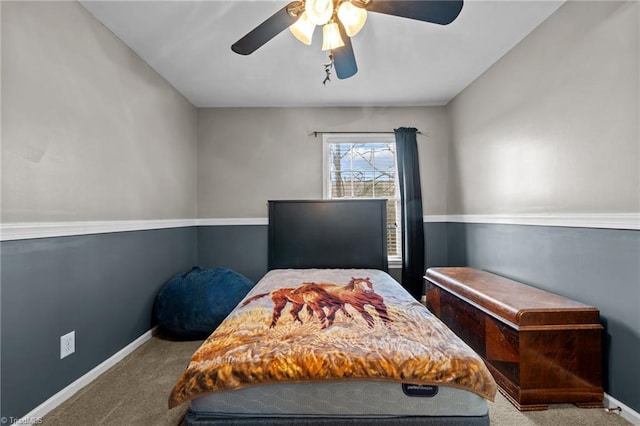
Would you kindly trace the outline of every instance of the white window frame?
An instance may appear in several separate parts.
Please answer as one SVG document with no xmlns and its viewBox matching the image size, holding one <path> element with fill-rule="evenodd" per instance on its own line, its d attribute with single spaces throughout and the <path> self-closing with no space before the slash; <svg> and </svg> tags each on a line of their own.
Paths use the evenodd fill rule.
<svg viewBox="0 0 640 426">
<path fill-rule="evenodd" d="M 330 162 L 330 144 L 343 143 L 351 144 L 356 143 L 393 143 L 395 146 L 395 135 L 387 133 L 327 133 L 322 135 L 323 140 L 322 145 L 323 152 L 322 159 L 322 178 L 323 186 L 322 191 L 324 199 L 331 199 L 331 189 Z M 400 221 L 401 207 L 398 175 L 397 170 L 397 161 L 395 165 L 396 169 L 395 189 L 396 197 L 393 201 L 396 203 L 396 222 L 398 226 L 397 244 L 399 253 L 402 242 L 400 231 Z M 402 258 L 400 253 L 397 255 L 389 255 L 388 260 L 390 267 L 396 268 L 402 266 Z"/>
</svg>

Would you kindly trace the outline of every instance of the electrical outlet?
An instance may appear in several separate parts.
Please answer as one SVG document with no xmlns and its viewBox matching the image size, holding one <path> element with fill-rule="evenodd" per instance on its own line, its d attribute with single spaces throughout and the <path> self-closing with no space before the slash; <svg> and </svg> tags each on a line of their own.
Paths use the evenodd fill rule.
<svg viewBox="0 0 640 426">
<path fill-rule="evenodd" d="M 75 331 L 70 332 L 60 337 L 60 360 L 70 355 L 75 352 Z"/>
</svg>

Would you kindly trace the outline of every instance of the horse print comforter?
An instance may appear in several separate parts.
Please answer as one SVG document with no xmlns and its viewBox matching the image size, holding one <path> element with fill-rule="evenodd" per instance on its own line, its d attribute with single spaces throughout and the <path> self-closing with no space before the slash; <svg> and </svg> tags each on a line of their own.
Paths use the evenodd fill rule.
<svg viewBox="0 0 640 426">
<path fill-rule="evenodd" d="M 169 408 L 204 394 L 278 382 L 375 380 L 424 385 L 449 386 L 465 389 L 491 400 L 495 397 L 496 384 L 479 356 L 386 273 L 376 270 L 289 269 L 269 271 L 194 354 L 186 370 L 175 386 L 169 398 Z"/>
</svg>

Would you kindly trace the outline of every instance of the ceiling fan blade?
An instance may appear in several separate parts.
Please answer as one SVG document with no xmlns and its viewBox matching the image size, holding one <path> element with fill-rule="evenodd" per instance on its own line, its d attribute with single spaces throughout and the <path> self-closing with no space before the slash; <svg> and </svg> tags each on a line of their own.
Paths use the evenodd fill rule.
<svg viewBox="0 0 640 426">
<path fill-rule="evenodd" d="M 340 33 L 345 45 L 339 48 L 332 50 L 334 64 L 336 75 L 339 79 L 346 79 L 356 74 L 358 70 L 356 61 L 350 37 L 347 34 L 342 23 L 338 21 L 338 25 Z"/>
<path fill-rule="evenodd" d="M 301 14 L 292 15 L 288 12 L 293 9 L 301 8 L 303 4 L 301 1 L 293 1 L 278 11 L 255 28 L 231 46 L 231 49 L 238 54 L 247 55 L 252 53 L 288 27 L 296 22 L 299 18 Z"/>
<path fill-rule="evenodd" d="M 396 16 L 428 22 L 437 24 L 446 25 L 452 22 L 457 18 L 463 6 L 463 0 L 410 0 L 406 1 L 402 0 L 372 0 L 370 4 L 365 6 L 368 11 Z"/>
</svg>

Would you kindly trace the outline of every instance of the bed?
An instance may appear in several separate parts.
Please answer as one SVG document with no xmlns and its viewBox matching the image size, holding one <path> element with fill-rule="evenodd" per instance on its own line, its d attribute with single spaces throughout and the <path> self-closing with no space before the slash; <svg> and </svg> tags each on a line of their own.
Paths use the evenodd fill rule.
<svg viewBox="0 0 640 426">
<path fill-rule="evenodd" d="M 480 357 L 395 281 L 387 272 L 385 202 L 380 200 L 269 201 L 269 271 L 194 354 L 184 373 L 177 382 L 169 398 L 169 407 L 189 402 L 190 408 L 184 421 L 185 425 L 248 424 L 299 425 L 310 424 L 440 424 L 473 425 L 489 424 L 487 400 L 494 400 L 496 385 Z"/>
</svg>

